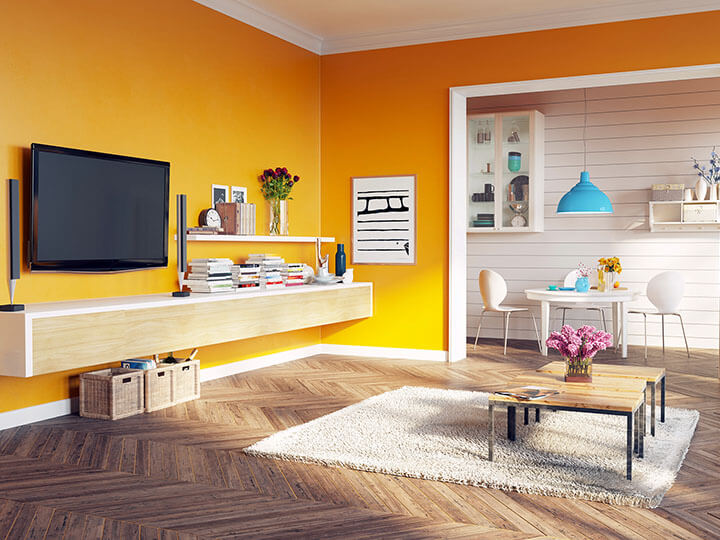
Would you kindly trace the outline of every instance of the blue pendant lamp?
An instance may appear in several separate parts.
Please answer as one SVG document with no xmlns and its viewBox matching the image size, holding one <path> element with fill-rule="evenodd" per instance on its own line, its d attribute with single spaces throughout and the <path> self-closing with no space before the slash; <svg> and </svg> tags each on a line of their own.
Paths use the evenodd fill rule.
<svg viewBox="0 0 720 540">
<path fill-rule="evenodd" d="M 556 211 L 557 214 L 609 214 L 613 213 L 613 207 L 607 195 L 590 182 L 587 170 L 582 171 L 580 177 L 580 181 L 563 196 L 558 204 Z M 585 135 L 587 122 L 586 99 L 586 91 L 585 89 L 584 100 L 584 118 L 583 141 L 584 150 L 583 154 L 584 158 L 584 169 L 586 169 L 586 139 Z"/>
</svg>

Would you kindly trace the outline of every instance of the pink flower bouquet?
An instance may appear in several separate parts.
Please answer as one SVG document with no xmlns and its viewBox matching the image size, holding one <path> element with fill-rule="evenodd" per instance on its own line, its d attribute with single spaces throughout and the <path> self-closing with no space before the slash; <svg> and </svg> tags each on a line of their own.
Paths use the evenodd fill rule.
<svg viewBox="0 0 720 540">
<path fill-rule="evenodd" d="M 606 349 L 612 345 L 612 335 L 599 330 L 592 326 L 585 325 L 576 330 L 568 325 L 564 325 L 560 332 L 553 331 L 546 341 L 546 347 L 557 350 L 566 358 L 566 368 L 565 381 L 570 382 L 591 382 L 592 359 L 598 351 Z"/>
</svg>

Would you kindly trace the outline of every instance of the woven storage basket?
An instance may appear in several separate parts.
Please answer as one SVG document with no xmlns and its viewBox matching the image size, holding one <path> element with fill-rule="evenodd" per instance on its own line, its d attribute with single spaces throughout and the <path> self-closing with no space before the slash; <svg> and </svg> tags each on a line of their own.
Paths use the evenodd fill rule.
<svg viewBox="0 0 720 540">
<path fill-rule="evenodd" d="M 80 374 L 80 416 L 92 418 L 114 420 L 127 417 L 144 412 L 144 376 L 142 371 L 119 368 L 111 368 Z"/>
<path fill-rule="evenodd" d="M 157 368 L 144 371 L 145 383 L 145 408 L 146 412 L 150 412 L 169 407 L 175 404 L 175 390 L 174 386 L 175 370 L 175 366 L 171 364 L 160 364 Z"/>
<path fill-rule="evenodd" d="M 200 364 L 199 359 L 180 363 L 174 366 L 175 374 L 174 378 L 175 396 L 175 403 L 181 403 L 193 400 L 200 397 L 200 392 L 199 369 Z"/>
</svg>

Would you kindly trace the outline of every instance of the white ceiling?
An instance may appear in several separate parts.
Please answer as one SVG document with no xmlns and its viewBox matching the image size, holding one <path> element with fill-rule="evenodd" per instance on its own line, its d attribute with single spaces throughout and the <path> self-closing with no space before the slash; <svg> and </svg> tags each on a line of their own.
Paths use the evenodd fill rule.
<svg viewBox="0 0 720 540">
<path fill-rule="evenodd" d="M 720 6 L 717 0 L 360 0 L 194 0 L 197 2 L 319 54 L 329 54 L 528 31 L 714 10 Z"/>
</svg>

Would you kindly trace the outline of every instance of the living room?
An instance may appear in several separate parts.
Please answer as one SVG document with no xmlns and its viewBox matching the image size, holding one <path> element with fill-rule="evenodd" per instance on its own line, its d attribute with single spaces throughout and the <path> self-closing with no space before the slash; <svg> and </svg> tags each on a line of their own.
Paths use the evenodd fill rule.
<svg viewBox="0 0 720 540">
<path fill-rule="evenodd" d="M 720 534 L 716 508 L 718 371 L 718 233 L 703 232 L 695 245 L 676 232 L 671 248 L 658 248 L 647 222 L 649 183 L 676 183 L 662 178 L 641 185 L 645 199 L 624 199 L 623 180 L 603 175 L 592 140 L 579 129 L 597 118 L 598 88 L 639 84 L 683 84 L 682 95 L 706 95 L 709 101 L 679 106 L 702 111 L 709 123 L 720 100 L 710 81 L 720 75 L 718 50 L 709 45 L 720 17 L 708 4 L 642 14 L 631 1 L 621 15 L 591 13 L 523 19 L 525 25 L 473 33 L 456 27 L 454 37 L 390 40 L 394 25 L 384 26 L 386 45 L 311 44 L 297 21 L 276 34 L 257 17 L 233 18 L 233 3 L 174 1 L 108 3 L 4 0 L 1 25 L 5 152 L 0 155 L 5 177 L 20 180 L 21 245 L 30 237 L 32 143 L 170 162 L 168 265 L 140 271 L 89 274 L 29 272 L 24 258 L 13 301 L 31 307 L 36 304 L 164 294 L 177 290 L 176 194 L 186 194 L 188 227 L 211 202 L 211 185 L 246 186 L 248 201 L 257 205 L 257 234 L 267 234 L 269 213 L 257 178 L 266 168 L 285 167 L 300 177 L 289 202 L 290 235 L 333 238 L 321 246 L 333 272 L 337 244 L 353 247 L 352 178 L 415 176 L 416 248 L 414 264 L 357 264 L 347 255 L 355 283 L 372 283 L 372 316 L 265 333 L 200 347 L 201 399 L 114 422 L 77 417 L 80 373 L 120 365 L 99 354 L 95 363 L 36 376 L 0 376 L 0 452 L 5 473 L 0 480 L 0 536 L 24 538 L 30 529 L 52 537 L 222 536 L 469 537 L 712 537 Z M 651 367 L 668 372 L 668 407 L 700 411 L 700 421 L 671 486 L 657 508 L 537 494 L 378 472 L 259 457 L 242 451 L 265 438 L 405 386 L 480 392 L 501 391 L 515 376 L 561 358 L 540 355 L 530 316 L 511 316 L 507 355 L 503 355 L 502 319 L 491 313 L 473 351 L 478 319 L 467 302 L 479 306 L 478 270 L 484 265 L 510 280 L 508 304 L 528 307 L 540 318 L 540 302 L 525 298 L 523 278 L 508 276 L 501 262 L 515 245 L 558 246 L 552 235 L 567 234 L 572 246 L 583 247 L 581 222 L 603 223 L 616 217 L 553 217 L 559 200 L 577 181 L 584 154 L 591 181 L 608 195 L 621 219 L 642 217 L 644 239 L 637 256 L 650 254 L 654 265 L 669 260 L 661 250 L 678 249 L 696 268 L 685 267 L 690 361 L 686 354 L 678 320 L 668 320 L 667 350 L 663 357 L 660 322 L 649 318 L 649 351 L 645 360 L 641 316 L 629 314 L 628 359 L 613 347 L 598 354 L 598 363 Z M 557 179 L 544 195 L 545 232 L 498 235 L 467 233 L 467 162 L 456 163 L 453 143 L 467 146 L 466 109 L 458 113 L 451 99 L 469 103 L 496 95 L 572 91 L 570 118 L 575 132 L 571 175 Z M 620 254 L 625 266 L 619 285 L 635 288 L 644 301 L 647 280 L 676 266 L 634 266 L 630 231 L 599 227 L 607 243 L 617 242 L 617 252 L 579 250 L 577 260 L 567 254 L 552 276 L 540 272 L 537 281 L 549 286 L 577 265 Z M 227 258 L 240 263 L 251 254 L 267 252 L 318 269 L 315 241 L 241 243 L 188 241 L 188 259 Z M 692 189 L 698 179 L 690 158 L 708 160 L 718 129 L 702 129 L 708 140 L 685 145 L 688 171 L 676 173 Z M 9 281 L 8 237 L 1 235 L 0 284 Z M 602 329 L 600 318 L 571 309 L 567 319 L 576 327 L 585 322 Z M 6 185 L 0 191 L 0 219 L 8 223 Z M 189 357 L 190 347 L 146 352 Z M 525 268 L 530 275 L 539 251 L 527 248 Z M 625 451 L 614 462 L 624 483 Z M 466 263 L 487 248 L 488 257 L 473 266 Z M 648 430 L 644 446 L 649 457 L 654 441 Z M 559 317 L 552 315 L 549 330 L 559 330 Z M 640 479 L 642 458 L 632 458 Z M 572 413 L 543 413 L 542 419 Z M 176 498 L 169 510 L 165 496 Z"/>
</svg>

